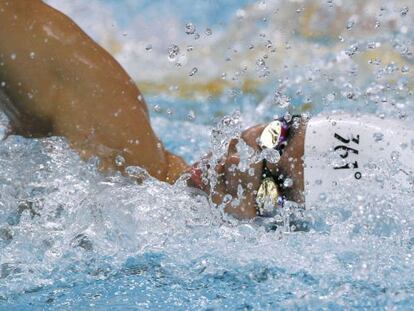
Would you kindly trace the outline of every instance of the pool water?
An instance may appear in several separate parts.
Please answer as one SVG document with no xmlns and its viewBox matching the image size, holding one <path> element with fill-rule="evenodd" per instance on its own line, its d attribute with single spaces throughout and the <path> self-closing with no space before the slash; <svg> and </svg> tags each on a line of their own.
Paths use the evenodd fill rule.
<svg viewBox="0 0 414 311">
<path fill-rule="evenodd" d="M 3 138 L 0 147 L 0 309 L 9 310 L 223 310 L 347 310 L 351 309 L 398 310 L 412 309 L 414 302 L 414 216 L 412 212 L 414 197 L 403 189 L 394 193 L 364 193 L 363 189 L 351 189 L 347 200 L 321 200 L 320 206 L 301 214 L 308 230 L 294 232 L 286 225 L 271 229 L 257 221 L 238 221 L 225 216 L 202 195 L 188 190 L 180 180 L 174 187 L 148 177 L 142 185 L 120 174 L 106 176 L 96 171 L 96 158 L 83 162 L 63 138 L 28 139 L 18 136 L 5 136 L 8 119 L 1 117 L 0 128 Z M 144 2 L 133 11 L 134 1 L 125 1 L 117 6 L 114 1 L 52 1 L 48 2 L 67 13 L 100 43 L 110 49 L 116 40 L 121 48 L 111 51 L 143 88 L 155 130 L 168 148 L 192 163 L 209 150 L 218 150 L 217 139 L 212 139 L 212 131 L 223 124 L 221 118 L 231 119 L 229 131 L 270 120 L 275 115 L 301 112 L 311 115 L 323 111 L 345 110 L 396 118 L 408 123 L 412 122 L 413 110 L 412 100 L 413 78 L 412 70 L 413 12 L 408 1 L 367 1 L 364 5 L 357 1 L 271 1 L 219 2 L 202 1 L 201 8 L 174 10 L 165 22 L 170 30 L 165 35 L 162 25 L 156 23 L 141 33 L 138 26 L 161 7 L 172 5 L 165 1 Z M 189 38 L 184 27 L 190 21 L 204 31 L 200 39 Z M 184 55 L 179 59 L 169 60 L 167 49 L 173 43 L 179 45 Z M 378 181 L 399 185 L 399 180 L 378 175 Z M 213 90 L 202 81 L 218 82 L 222 91 Z M 188 39 L 194 46 L 194 56 L 187 51 Z M 194 66 L 197 62 L 198 72 L 192 76 L 188 74 Z M 204 36 L 205 27 L 212 27 L 213 34 Z M 116 25 L 112 28 L 103 17 L 112 19 Z M 151 52 L 145 50 L 152 41 Z M 193 2 L 182 0 L 183 6 Z"/>
</svg>

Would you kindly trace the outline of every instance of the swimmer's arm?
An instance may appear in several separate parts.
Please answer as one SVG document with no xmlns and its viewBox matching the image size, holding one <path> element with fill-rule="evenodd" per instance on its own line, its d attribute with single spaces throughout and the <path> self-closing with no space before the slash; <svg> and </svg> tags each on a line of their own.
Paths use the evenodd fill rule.
<svg viewBox="0 0 414 311">
<path fill-rule="evenodd" d="M 58 135 L 66 137 L 74 148 L 85 158 L 95 155 L 99 156 L 105 169 L 121 169 L 131 165 L 144 167 L 153 176 L 162 180 L 175 180 L 184 162 L 166 151 L 152 129 L 149 118 L 146 105 L 133 81 L 113 57 L 91 39 L 69 18 L 40 1 L 30 0 L 18 0 L 10 1 L 0 0 L 0 80 L 6 83 L 4 90 L 16 109 L 27 122 L 20 122 L 22 128 L 15 128 L 16 132 L 28 136 L 37 136 Z M 115 156 L 122 156 L 126 161 L 120 168 L 115 165 Z"/>
</svg>

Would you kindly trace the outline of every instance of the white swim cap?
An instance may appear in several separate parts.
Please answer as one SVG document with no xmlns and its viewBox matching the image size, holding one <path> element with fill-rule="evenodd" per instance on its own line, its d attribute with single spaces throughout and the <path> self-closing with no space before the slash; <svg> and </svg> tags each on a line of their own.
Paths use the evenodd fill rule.
<svg viewBox="0 0 414 311">
<path fill-rule="evenodd" d="M 367 191 L 393 191 L 394 184 L 389 181 L 390 175 L 395 180 L 399 181 L 399 187 L 406 187 L 413 192 L 414 152 L 414 128 L 409 126 L 398 120 L 386 119 L 366 115 L 357 117 L 347 114 L 335 114 L 331 116 L 319 116 L 311 119 L 308 123 L 305 136 L 304 165 L 305 195 L 305 202 L 306 208 L 316 206 L 324 199 L 331 196 L 338 197 L 342 190 L 352 194 L 352 188 Z"/>
</svg>

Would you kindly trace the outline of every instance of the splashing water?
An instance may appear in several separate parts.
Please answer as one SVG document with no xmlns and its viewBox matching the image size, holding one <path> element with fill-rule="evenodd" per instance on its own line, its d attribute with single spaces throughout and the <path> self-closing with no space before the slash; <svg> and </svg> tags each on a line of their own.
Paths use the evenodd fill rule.
<svg viewBox="0 0 414 311">
<path fill-rule="evenodd" d="M 405 196 L 403 187 L 399 193 L 369 195 L 357 189 L 348 192 L 349 200 L 322 199 L 320 208 L 306 211 L 304 216 L 308 222 L 309 232 L 285 233 L 285 229 L 273 231 L 263 224 L 246 222 L 224 222 L 220 211 L 210 206 L 206 198 L 189 192 L 182 183 L 170 186 L 150 178 L 140 185 L 128 178 L 119 175 L 104 176 L 96 171 L 96 161 L 82 162 L 62 138 L 35 140 L 10 135 L 0 146 L 1 212 L 0 217 L 1 269 L 0 282 L 2 303 L 23 307 L 29 302 L 34 307 L 74 307 L 81 304 L 101 308 L 112 306 L 135 306 L 139 308 L 220 308 L 226 305 L 232 308 L 269 308 L 276 306 L 288 309 L 305 308 L 375 307 L 398 304 L 403 307 L 412 304 L 412 248 L 414 236 L 414 217 L 410 210 L 414 198 Z M 232 137 L 238 133 L 239 119 L 226 117 L 214 130 Z M 384 165 L 375 168 L 387 173 L 384 182 L 392 181 L 392 167 Z M 170 121 L 165 129 L 185 132 L 180 122 Z M 219 156 L 223 140 L 213 140 L 212 150 Z M 162 129 L 156 118 L 155 126 Z"/>
<path fill-rule="evenodd" d="M 370 168 L 374 181 L 395 187 L 393 193 L 366 193 L 362 189 L 344 188 L 341 197 L 329 194 L 320 197 L 320 206 L 302 212 L 309 232 L 292 232 L 283 227 L 272 231 L 266 223 L 224 221 L 220 210 L 212 206 L 204 196 L 189 191 L 180 180 L 174 187 L 147 177 L 142 184 L 121 175 L 104 176 L 96 171 L 97 159 L 83 162 L 63 138 L 27 139 L 17 136 L 8 136 L 0 145 L 0 307 L 7 309 L 72 309 L 81 306 L 99 309 L 261 309 L 410 309 L 414 302 L 413 252 L 414 236 L 413 195 L 394 174 L 401 166 L 397 154 Z M 181 23 L 173 20 L 177 34 L 169 32 L 163 46 L 149 29 L 147 37 L 135 40 L 132 29 L 127 38 L 121 38 L 121 50 L 113 53 L 133 75 L 148 71 L 149 81 L 174 81 L 174 87 L 147 98 L 154 128 L 170 150 L 184 156 L 190 163 L 209 150 L 213 151 L 211 161 L 218 161 L 227 148 L 228 140 L 239 137 L 244 126 L 261 123 L 286 112 L 334 110 L 339 107 L 348 111 L 372 112 L 384 117 L 392 116 L 408 121 L 412 120 L 412 42 L 413 11 L 408 1 L 350 1 L 342 5 L 340 1 L 301 2 L 259 1 L 234 11 L 235 17 L 226 29 L 220 29 L 197 22 L 196 16 L 186 17 Z M 201 92 L 189 97 L 179 97 L 185 84 L 216 78 L 225 84 L 222 92 L 204 98 Z M 106 16 L 112 12 L 101 2 L 70 2 L 48 1 L 81 19 L 93 7 Z M 113 33 L 103 21 L 105 33 L 100 33 L 99 19 L 94 19 L 95 25 L 90 29 L 100 44 L 107 44 L 104 34 Z M 186 33 L 188 20 L 196 25 L 202 37 L 197 41 Z M 252 156 L 248 148 L 242 144 L 236 146 L 247 160 Z M 146 174 L 136 168 L 130 168 L 131 176 Z M 7 120 L 2 120 L 0 130 L 5 133 Z M 249 82 L 257 86 L 254 93 L 249 91 Z M 189 75 L 193 67 L 198 69 L 197 74 Z M 287 28 L 277 27 L 284 22 Z M 414 176 L 407 176 L 413 184 Z M 287 29 L 285 33 L 274 29 Z"/>
</svg>

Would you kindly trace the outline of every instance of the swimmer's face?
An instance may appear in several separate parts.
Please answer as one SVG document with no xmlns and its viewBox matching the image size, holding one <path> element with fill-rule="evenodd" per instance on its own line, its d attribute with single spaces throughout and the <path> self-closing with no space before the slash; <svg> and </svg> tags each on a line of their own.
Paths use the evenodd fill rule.
<svg viewBox="0 0 414 311">
<path fill-rule="evenodd" d="M 218 205 L 223 204 L 226 212 L 238 218 L 254 218 L 257 214 L 257 207 L 256 198 L 257 192 L 262 182 L 262 178 L 264 170 L 264 161 L 254 157 L 248 161 L 248 168 L 246 168 L 246 164 L 240 165 L 241 160 L 238 148 L 238 140 L 234 139 L 229 143 L 227 152 L 215 167 L 215 171 L 217 176 L 217 183 L 212 190 L 210 185 L 202 185 L 203 190 L 210 194 L 213 202 Z M 288 177 L 294 182 L 290 186 L 279 189 L 285 199 L 299 203 L 304 203 L 303 157 L 304 153 L 304 140 L 306 124 L 304 121 L 298 128 L 294 130 L 294 135 L 289 137 L 288 145 L 283 149 L 283 153 L 280 158 L 276 163 L 270 163 L 270 161 L 266 161 L 266 168 L 279 183 L 284 178 Z M 242 140 L 257 153 L 260 153 L 259 139 L 266 125 L 257 125 L 243 132 L 241 136 Z"/>
</svg>

